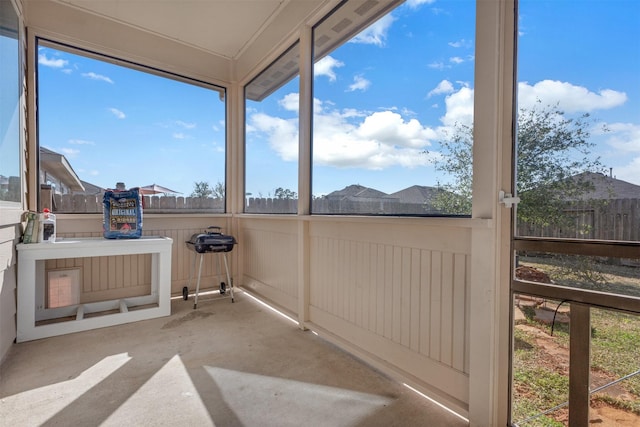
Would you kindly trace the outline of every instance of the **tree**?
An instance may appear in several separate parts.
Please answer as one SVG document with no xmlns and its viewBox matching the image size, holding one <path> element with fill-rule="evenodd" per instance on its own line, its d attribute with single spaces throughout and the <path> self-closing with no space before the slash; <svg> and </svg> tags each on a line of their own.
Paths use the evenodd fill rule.
<svg viewBox="0 0 640 427">
<path fill-rule="evenodd" d="M 280 187 L 275 190 L 274 198 L 284 200 L 291 200 L 296 198 L 297 197 L 297 193 L 293 191 L 288 189 L 284 189 Z"/>
<path fill-rule="evenodd" d="M 193 182 L 193 192 L 191 193 L 191 197 L 196 197 L 204 199 L 211 197 L 215 199 L 224 199 L 225 189 L 224 184 L 218 181 L 215 186 L 211 187 L 208 182 L 204 181 Z"/>
<path fill-rule="evenodd" d="M 210 187 L 209 183 L 204 181 L 194 182 L 194 189 L 192 193 L 191 192 L 191 197 L 196 198 L 207 198 L 212 196 L 214 192 L 212 188 Z"/>
<path fill-rule="evenodd" d="M 473 140 L 472 127 L 458 123 L 454 128 L 455 132 L 447 139 L 441 141 L 442 150 L 448 154 L 435 164 L 436 170 L 443 171 L 451 175 L 453 181 L 447 184 L 438 184 L 439 190 L 432 202 L 433 207 L 440 212 L 451 214 L 471 215 L 472 189 L 472 150 Z"/>
<path fill-rule="evenodd" d="M 221 182 L 217 182 L 215 186 L 211 187 L 209 183 L 204 181 L 194 182 L 194 189 L 192 193 L 191 192 L 191 197 L 198 198 L 207 198 L 211 197 L 219 199 L 225 199 L 225 185 Z"/>
<path fill-rule="evenodd" d="M 567 118 L 564 112 L 553 106 L 542 107 L 539 100 L 537 105 L 530 109 L 521 109 L 518 117 L 517 140 L 517 193 L 521 200 L 518 206 L 518 219 L 533 225 L 545 226 L 550 225 L 559 225 L 567 218 L 562 214 L 569 200 L 574 200 L 593 188 L 593 184 L 587 180 L 574 178 L 583 171 L 604 172 L 599 158 L 590 159 L 591 149 L 594 145 L 589 139 L 589 129 L 594 124 L 588 113 L 575 118 Z M 439 192 L 434 201 L 434 207 L 448 213 L 461 214 L 471 214 L 472 155 L 473 141 L 472 127 L 458 124 L 452 135 L 441 143 L 445 154 L 442 160 L 436 163 L 436 170 L 449 174 L 454 181 L 441 187 L 446 191 Z"/>
<path fill-rule="evenodd" d="M 212 194 L 214 198 L 223 199 L 225 198 L 225 187 L 223 183 L 219 181 L 218 181 L 212 190 Z"/>
</svg>

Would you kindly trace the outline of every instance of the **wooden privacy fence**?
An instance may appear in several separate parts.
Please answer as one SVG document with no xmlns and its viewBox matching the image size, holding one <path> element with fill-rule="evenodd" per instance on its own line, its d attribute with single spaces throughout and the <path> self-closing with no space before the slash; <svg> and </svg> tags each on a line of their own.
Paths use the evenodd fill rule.
<svg viewBox="0 0 640 427">
<path fill-rule="evenodd" d="M 359 214 L 414 215 L 424 215 L 439 212 L 431 211 L 426 204 L 414 203 L 405 203 L 386 201 L 364 201 L 316 199 L 313 202 L 313 212 L 319 214 Z M 153 213 L 205 212 L 224 213 L 224 199 L 214 198 L 181 197 L 171 196 L 144 196 L 143 210 Z M 67 195 L 54 195 L 54 212 L 65 213 L 103 213 L 102 195 Z M 295 214 L 297 211 L 298 199 L 259 198 L 246 198 L 245 213 L 282 214 Z"/>
<path fill-rule="evenodd" d="M 551 237 L 606 240 L 640 241 L 640 198 L 634 199 L 613 199 L 596 203 L 587 201 L 573 203 L 564 211 L 567 220 L 563 226 L 537 226 L 526 223 L 518 223 L 518 235 L 534 237 Z"/>
<path fill-rule="evenodd" d="M 526 223 L 518 223 L 518 235 L 537 237 L 556 237 L 611 240 L 640 241 L 640 198 L 634 199 L 614 199 L 593 203 L 588 201 L 571 203 L 565 211 L 566 218 L 570 220 L 563 226 L 538 226 Z M 405 203 L 386 201 L 374 201 L 359 202 L 347 200 L 314 199 L 313 204 L 313 212 L 319 214 L 376 214 L 399 215 L 419 215 L 440 214 L 424 204 L 416 203 Z M 225 213 L 224 199 L 168 196 L 144 196 L 144 211 L 151 213 L 190 213 L 200 212 Z M 67 213 L 103 213 L 102 194 L 96 195 L 54 195 L 54 212 Z M 246 213 L 281 214 L 296 214 L 298 199 L 254 198 L 246 198 Z"/>
<path fill-rule="evenodd" d="M 223 213 L 225 209 L 224 199 L 215 198 L 182 197 L 170 196 L 143 196 L 143 210 L 153 213 L 200 212 Z M 102 194 L 93 195 L 71 194 L 53 195 L 54 205 L 53 211 L 61 213 L 103 213 L 103 198 Z"/>
<path fill-rule="evenodd" d="M 389 215 L 417 215 L 438 214 L 439 212 L 430 210 L 429 205 L 422 203 L 405 203 L 383 199 L 375 200 L 358 201 L 350 200 L 339 200 L 318 198 L 312 201 L 312 212 L 316 214 L 334 214 Z M 279 214 L 296 213 L 297 209 L 298 199 L 248 198 L 246 198 L 246 213 L 264 213 Z"/>
</svg>

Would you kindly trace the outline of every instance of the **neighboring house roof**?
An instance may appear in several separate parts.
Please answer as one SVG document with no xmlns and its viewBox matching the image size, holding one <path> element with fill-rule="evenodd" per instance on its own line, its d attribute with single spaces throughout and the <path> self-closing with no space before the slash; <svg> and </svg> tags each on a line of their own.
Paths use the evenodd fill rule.
<svg viewBox="0 0 640 427">
<path fill-rule="evenodd" d="M 84 191 L 76 192 L 73 193 L 75 194 L 96 195 L 101 193 L 105 191 L 105 189 L 103 188 L 90 183 L 83 180 L 81 180 L 81 182 L 84 188 Z"/>
<path fill-rule="evenodd" d="M 576 181 L 583 181 L 588 182 L 593 185 L 593 189 L 583 194 L 578 198 L 582 200 L 591 199 L 599 199 L 597 200 L 611 199 L 640 198 L 640 186 L 599 173 L 585 172 L 569 178 Z"/>
<path fill-rule="evenodd" d="M 416 185 L 411 186 L 399 191 L 389 194 L 383 192 L 378 190 L 356 184 L 354 184 L 328 194 L 324 197 L 331 200 L 343 200 L 347 199 L 355 201 L 372 200 L 377 200 L 384 199 L 385 201 L 412 204 L 430 204 L 433 199 L 438 193 L 445 190 L 435 187 Z"/>
<path fill-rule="evenodd" d="M 430 202 L 434 198 L 438 192 L 443 191 L 435 187 L 424 186 L 416 185 L 412 186 L 391 194 L 390 196 L 397 197 L 401 203 L 422 204 Z"/>
<path fill-rule="evenodd" d="M 54 177 L 67 186 L 72 191 L 85 191 L 85 188 L 77 175 L 64 155 L 53 151 L 43 147 L 40 147 L 40 169 L 47 173 L 49 175 Z"/>
<path fill-rule="evenodd" d="M 356 184 L 357 185 L 350 185 L 341 190 L 334 191 L 326 195 L 326 198 L 332 200 L 340 200 L 349 199 L 353 200 L 372 199 L 393 199 L 395 198 L 383 192 L 373 189 Z"/>
</svg>

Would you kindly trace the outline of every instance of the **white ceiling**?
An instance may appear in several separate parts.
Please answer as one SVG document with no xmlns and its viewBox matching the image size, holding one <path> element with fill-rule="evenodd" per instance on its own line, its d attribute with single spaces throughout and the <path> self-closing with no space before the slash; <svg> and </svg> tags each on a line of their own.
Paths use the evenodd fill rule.
<svg viewBox="0 0 640 427">
<path fill-rule="evenodd" d="M 236 59 L 263 33 L 279 14 L 283 12 L 289 3 L 296 2 L 296 7 L 308 8 L 310 14 L 326 1 L 322 0 L 56 0 L 56 1 L 111 20 L 188 45 L 227 59 Z M 287 32 L 298 26 L 300 22 L 288 22 Z"/>
<path fill-rule="evenodd" d="M 100 35 L 100 24 L 93 25 L 83 14 L 90 14 L 200 50 L 205 53 L 220 58 L 226 63 L 236 61 L 244 66 L 244 72 L 254 66 L 289 35 L 296 35 L 302 24 L 315 24 L 310 19 L 321 20 L 314 28 L 314 55 L 317 60 L 328 54 L 336 47 L 365 28 L 373 21 L 403 0 L 351 0 L 341 5 L 338 11 L 320 19 L 341 2 L 337 0 L 49 0 L 49 2 L 78 10 L 81 14 L 70 15 L 54 29 L 65 31 L 65 25 L 80 27 L 77 23 L 86 23 L 86 28 Z M 252 99 L 262 99 L 298 73 L 299 49 L 289 49 L 267 71 L 256 77 L 248 89 L 248 96 Z M 39 8 L 45 2 L 41 0 L 25 0 L 33 3 L 33 11 L 39 10 L 41 14 L 35 20 L 36 26 L 51 27 L 47 10 Z M 75 31 L 74 37 L 82 37 L 82 31 Z M 115 43 L 128 40 L 125 36 Z M 65 14 L 54 8 L 55 13 Z M 218 78 L 225 80 L 230 76 Z"/>
</svg>

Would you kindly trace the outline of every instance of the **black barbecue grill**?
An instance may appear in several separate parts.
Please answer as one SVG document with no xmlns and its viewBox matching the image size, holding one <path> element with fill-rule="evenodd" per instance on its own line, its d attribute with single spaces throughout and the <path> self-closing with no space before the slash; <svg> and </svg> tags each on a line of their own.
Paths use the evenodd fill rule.
<svg viewBox="0 0 640 427">
<path fill-rule="evenodd" d="M 189 279 L 188 286 L 183 288 L 183 299 L 187 301 L 189 292 L 188 288 L 191 284 L 192 275 L 195 268 L 196 259 L 199 257 L 198 275 L 194 300 L 194 309 L 197 308 L 197 304 L 199 291 L 203 259 L 205 254 L 210 253 L 218 253 L 217 259 L 218 263 L 217 267 L 218 277 L 222 274 L 221 267 L 220 258 L 224 259 L 224 264 L 227 282 L 220 281 L 220 294 L 223 295 L 228 291 L 232 302 L 234 302 L 233 287 L 233 283 L 230 277 L 226 253 L 231 251 L 237 242 L 233 236 L 223 234 L 220 227 L 214 226 L 210 226 L 202 233 L 193 234 L 190 239 L 186 242 L 187 247 L 194 252 L 194 257 Z"/>
</svg>

